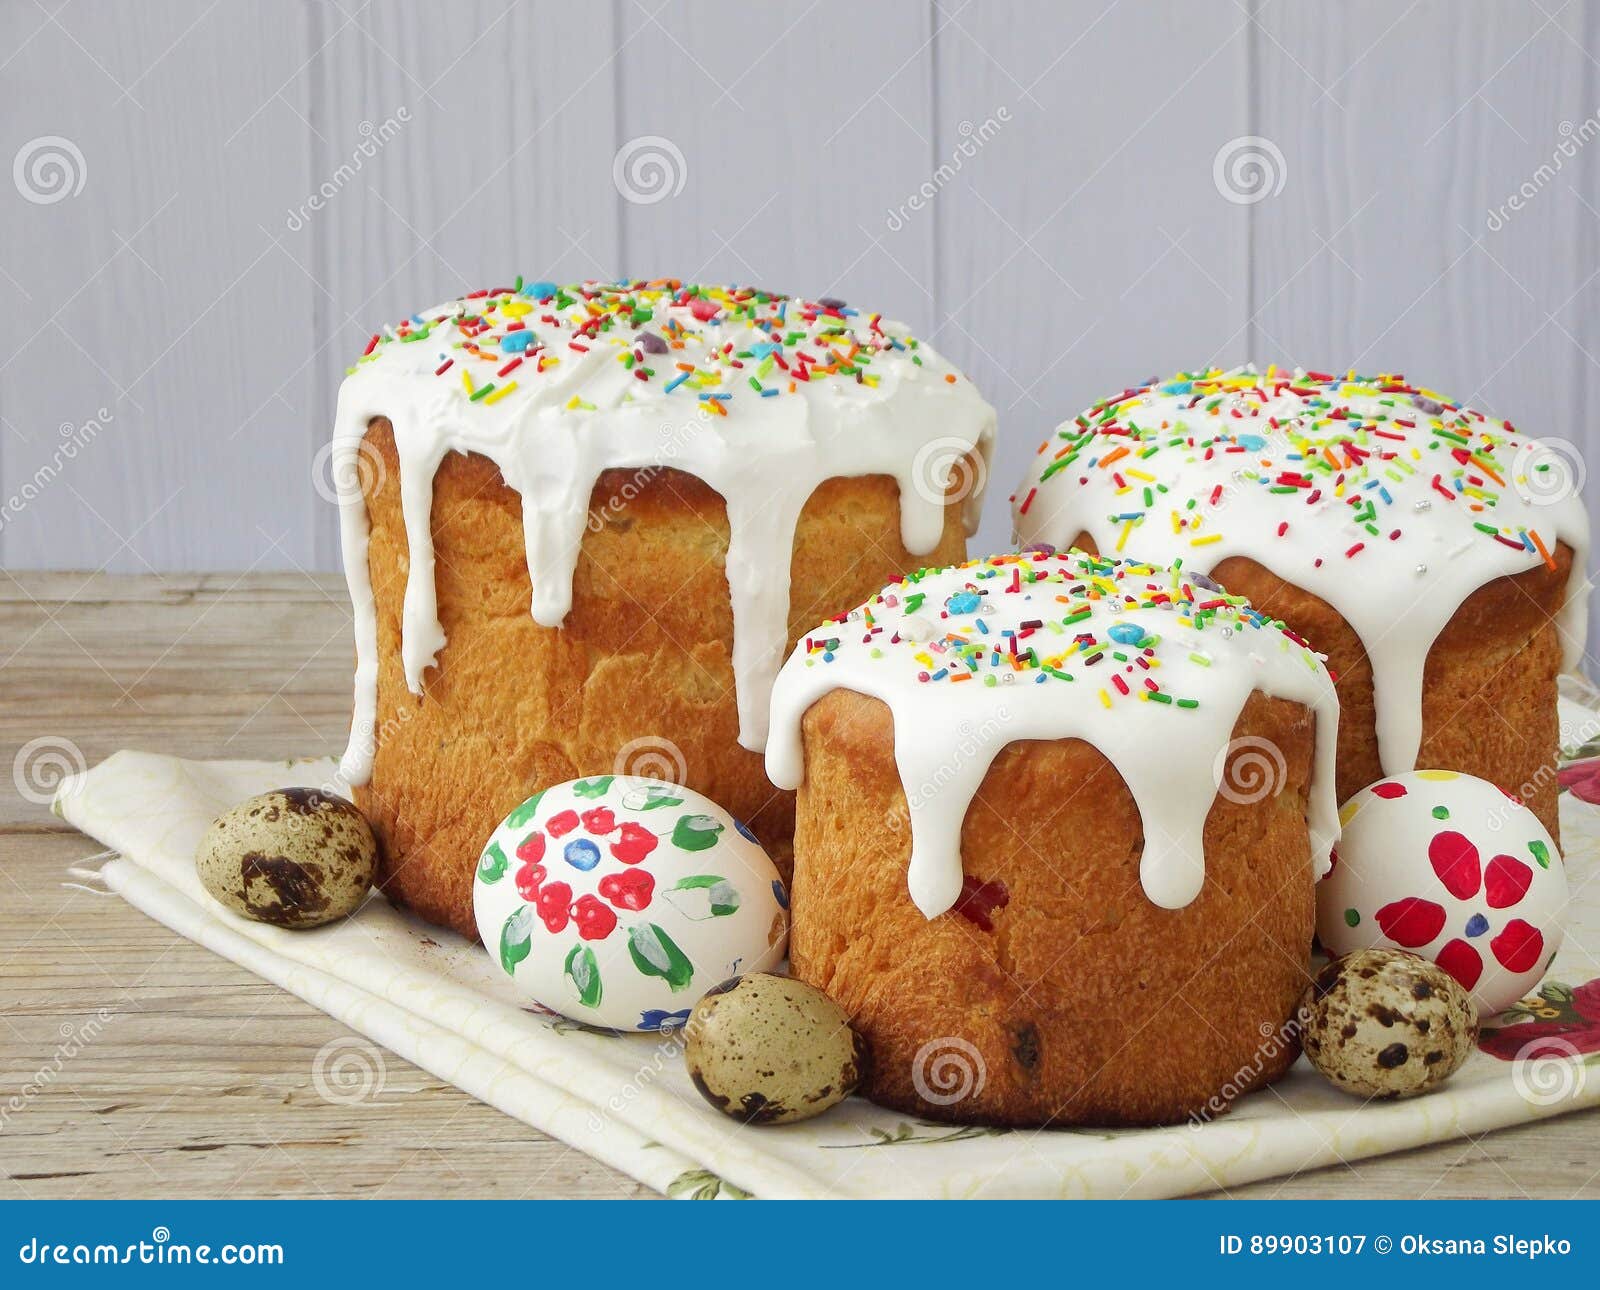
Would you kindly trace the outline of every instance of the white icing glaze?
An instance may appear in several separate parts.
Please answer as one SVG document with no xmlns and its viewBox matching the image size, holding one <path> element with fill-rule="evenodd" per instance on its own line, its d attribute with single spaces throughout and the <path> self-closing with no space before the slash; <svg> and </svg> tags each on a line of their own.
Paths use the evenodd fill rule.
<svg viewBox="0 0 1600 1290">
<path fill-rule="evenodd" d="M 1536 567 L 1561 540 L 1573 550 L 1572 574 L 1558 626 L 1567 667 L 1581 659 L 1586 629 L 1588 518 L 1561 455 L 1499 422 L 1395 376 L 1343 378 L 1245 368 L 1181 376 L 1109 399 L 1063 425 L 1042 447 L 1012 502 L 1018 541 L 1066 544 L 1087 532 L 1100 550 L 1208 571 L 1229 556 L 1248 556 L 1280 578 L 1326 600 L 1359 635 L 1372 667 L 1379 755 L 1386 775 L 1413 769 L 1422 740 L 1422 682 L 1431 645 L 1465 599 L 1490 580 Z"/>
<path fill-rule="evenodd" d="M 407 687 L 417 695 L 446 642 L 437 614 L 431 523 L 432 483 L 448 452 L 484 454 L 521 498 L 534 620 L 558 628 L 571 605 L 573 577 L 596 481 L 607 468 L 638 470 L 636 484 L 667 466 L 696 475 L 725 498 L 731 532 L 726 567 L 735 631 L 733 651 L 741 745 L 759 752 L 765 741 L 769 690 L 786 645 L 791 553 L 796 522 L 812 491 L 829 478 L 885 474 L 899 482 L 902 542 L 913 554 L 931 551 L 942 533 L 946 471 L 975 450 L 987 471 L 995 414 L 962 375 L 900 325 L 832 301 L 808 302 L 745 290 L 653 284 L 519 284 L 430 309 L 376 338 L 340 388 L 334 438 L 344 563 L 355 614 L 358 661 L 354 717 L 341 771 L 352 784 L 368 781 L 375 744 L 377 635 L 367 556 L 369 524 L 359 479 L 372 465 L 361 448 L 370 421 L 386 416 L 393 425 L 409 554 L 402 626 L 402 658 Z M 969 533 L 976 528 L 982 473 L 964 502 Z"/>
<path fill-rule="evenodd" d="M 912 842 L 908 884 L 913 903 L 930 919 L 953 906 L 962 893 L 961 827 L 972 800 L 1000 749 L 1014 740 L 1082 738 L 1098 749 L 1123 778 L 1140 812 L 1144 837 L 1139 876 L 1147 896 L 1162 908 L 1182 908 L 1198 895 L 1204 880 L 1203 829 L 1219 787 L 1237 800 L 1258 800 L 1283 787 L 1284 755 L 1265 741 L 1242 741 L 1228 784 L 1220 782 L 1235 724 L 1252 691 L 1303 703 L 1316 714 L 1316 744 L 1308 807 L 1313 876 L 1324 874 L 1337 829 L 1334 770 L 1338 707 L 1330 677 L 1316 655 L 1248 607 L 1176 572 L 1074 552 L 1062 555 L 1024 552 L 911 576 L 800 642 L 775 684 L 767 772 L 778 787 L 798 788 L 805 774 L 800 721 L 809 707 L 831 689 L 848 689 L 883 700 L 893 715 L 896 762 L 908 801 Z M 1144 633 L 1135 643 L 1117 641 L 1120 636 Z M 1167 701 L 1151 698 L 1153 684 Z"/>
</svg>

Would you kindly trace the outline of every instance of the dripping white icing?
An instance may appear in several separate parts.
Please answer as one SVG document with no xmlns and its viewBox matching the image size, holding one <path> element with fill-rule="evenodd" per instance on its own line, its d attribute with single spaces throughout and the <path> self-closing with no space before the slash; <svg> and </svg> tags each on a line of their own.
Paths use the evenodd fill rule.
<svg viewBox="0 0 1600 1290">
<path fill-rule="evenodd" d="M 370 421 L 386 416 L 394 428 L 409 560 L 402 621 L 402 660 L 407 686 L 417 695 L 446 642 L 437 614 L 431 523 L 433 475 L 448 452 L 482 453 L 521 497 L 534 621 L 558 628 L 571 605 L 573 577 L 596 481 L 605 470 L 675 468 L 696 475 L 724 497 L 731 532 L 726 567 L 734 625 L 733 659 L 741 745 L 760 752 L 766 737 L 769 692 L 786 644 L 792 543 L 799 514 L 815 488 L 830 478 L 885 474 L 899 482 L 902 542 L 914 554 L 932 550 L 943 531 L 943 483 L 962 457 L 976 451 L 987 469 L 996 421 L 993 410 L 947 362 L 897 324 L 832 301 L 813 303 L 735 289 L 597 284 L 518 287 L 458 300 L 415 316 L 378 339 L 340 387 L 332 459 L 340 492 L 342 553 L 355 616 L 358 659 L 351 736 L 340 770 L 350 784 L 369 780 L 375 746 L 377 633 L 367 554 L 369 527 L 360 478 L 380 466 L 361 446 Z M 982 478 L 965 499 L 968 532 L 976 529 Z"/>
<path fill-rule="evenodd" d="M 1318 658 L 1269 622 L 1168 571 L 1073 553 L 992 557 L 891 584 L 877 598 L 801 641 L 777 678 L 766 757 L 768 775 L 778 787 L 798 788 L 804 775 L 801 721 L 808 707 L 832 689 L 849 689 L 884 701 L 893 714 L 896 761 L 909 807 L 912 844 L 908 884 L 915 905 L 930 919 L 955 905 L 962 888 L 961 826 L 972 800 L 999 750 L 1015 740 L 1082 738 L 1103 753 L 1127 785 L 1143 821 L 1140 880 L 1151 901 L 1165 908 L 1182 908 L 1198 895 L 1204 880 L 1203 829 L 1219 788 L 1235 723 L 1253 690 L 1304 704 L 1316 714 L 1316 743 L 1308 810 L 1314 877 L 1324 874 L 1337 829 L 1334 765 L 1338 710 L 1331 680 Z M 1240 749 L 1229 791 L 1252 801 L 1283 785 L 1283 754 L 1264 742 Z M 1147 679 L 1157 684 L 1169 703 L 1150 699 Z M 1195 614 L 1191 596 L 1210 609 Z M 1012 639 L 1023 662 L 1013 663 Z"/>
<path fill-rule="evenodd" d="M 1359 636 L 1372 667 L 1378 748 L 1385 775 L 1413 769 L 1422 741 L 1422 683 L 1429 649 L 1465 599 L 1489 581 L 1538 566 L 1543 560 L 1533 535 L 1551 552 L 1564 541 L 1575 553 L 1567 595 L 1557 623 L 1567 668 L 1581 659 L 1586 631 L 1588 517 L 1558 454 L 1493 419 L 1393 377 L 1339 379 L 1248 368 L 1172 379 L 1109 399 L 1063 425 L 1043 446 L 1013 499 L 1017 540 L 1062 545 L 1087 532 L 1100 550 L 1207 572 L 1232 555 L 1251 557 L 1280 578 L 1328 601 Z M 1490 524 L 1505 541 L 1473 527 Z"/>
</svg>

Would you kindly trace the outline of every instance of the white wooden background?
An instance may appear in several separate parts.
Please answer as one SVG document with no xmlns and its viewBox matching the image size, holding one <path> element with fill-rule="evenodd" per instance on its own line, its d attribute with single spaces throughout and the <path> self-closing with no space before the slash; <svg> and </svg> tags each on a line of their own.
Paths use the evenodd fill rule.
<svg viewBox="0 0 1600 1290">
<path fill-rule="evenodd" d="M 1001 411 L 1003 440 L 983 544 L 1007 542 L 1006 496 L 1045 430 L 1095 397 L 1172 368 L 1245 359 L 1399 370 L 1595 455 L 1600 449 L 1600 138 L 1600 6 L 1580 0 L 1529 3 L 1054 0 L 772 4 L 633 0 L 578 4 L 0 0 L 0 159 L 14 158 L 0 195 L 0 564 L 14 568 L 335 569 L 334 511 L 312 485 L 339 378 L 375 326 L 465 289 L 511 278 L 673 274 L 840 296 L 902 318 L 965 366 Z M 613 179 L 618 151 L 646 136 L 669 169 L 659 201 L 633 201 Z M 1231 147 L 1265 158 L 1267 192 L 1249 202 L 1215 178 Z M 1522 210 L 1490 217 L 1527 184 Z M 333 193 L 318 211 L 304 205 L 326 183 Z"/>
</svg>

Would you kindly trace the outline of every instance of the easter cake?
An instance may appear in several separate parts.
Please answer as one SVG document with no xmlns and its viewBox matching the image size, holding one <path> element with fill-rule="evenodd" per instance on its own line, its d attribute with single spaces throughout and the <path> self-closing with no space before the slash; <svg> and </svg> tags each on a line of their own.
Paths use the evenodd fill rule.
<svg viewBox="0 0 1600 1290">
<path fill-rule="evenodd" d="M 1547 442 L 1519 436 L 1510 425 L 1395 376 L 1364 377 L 1247 369 L 1190 374 L 1119 393 L 1066 422 L 1042 445 L 1012 504 L 1018 538 L 1174 564 L 1208 575 L 1287 625 L 1326 656 L 1340 693 L 1338 793 L 1341 802 L 1371 782 L 1418 767 L 1445 768 L 1479 776 L 1524 799 L 1556 836 L 1557 675 L 1581 656 L 1585 631 L 1588 520 L 1565 457 Z"/>
<path fill-rule="evenodd" d="M 381 843 L 380 883 L 389 896 L 434 921 L 474 936 L 472 877 L 485 837 L 529 793 L 582 776 L 634 772 L 684 781 L 747 822 L 781 861 L 792 829 L 792 795 L 775 792 L 761 770 L 770 686 L 790 645 L 805 627 L 866 595 L 903 569 L 960 558 L 975 521 L 995 415 L 966 379 L 901 325 L 833 299 L 806 301 L 757 290 L 662 281 L 563 285 L 519 280 L 417 313 L 374 335 L 340 389 L 332 455 L 357 646 L 354 720 L 341 771 Z"/>
<path fill-rule="evenodd" d="M 1214 1113 L 1283 1072 L 1299 1050 L 1286 1024 L 1308 980 L 1317 877 L 1326 870 L 1335 831 L 1336 692 L 1322 662 L 1293 634 L 1203 577 L 1087 553 L 1033 550 L 912 574 L 804 637 L 775 684 L 766 766 L 775 785 L 798 788 L 790 938 L 791 971 L 838 1001 L 873 1052 L 863 1091 L 881 1104 L 937 1119 L 1006 1124 L 1154 1124 Z"/>
</svg>

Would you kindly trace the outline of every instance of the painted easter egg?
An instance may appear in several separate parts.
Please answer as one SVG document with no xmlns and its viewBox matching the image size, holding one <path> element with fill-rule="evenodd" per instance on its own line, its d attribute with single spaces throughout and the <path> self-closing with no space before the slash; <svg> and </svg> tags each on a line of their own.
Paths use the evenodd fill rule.
<svg viewBox="0 0 1600 1290">
<path fill-rule="evenodd" d="M 783 960 L 787 935 L 787 896 L 774 864 L 747 829 L 705 796 L 677 784 L 633 776 L 607 775 L 563 783 L 527 799 L 502 821 L 483 849 L 474 880 L 474 913 L 484 947 L 524 994 L 542 1007 L 587 1024 L 623 1030 L 658 1030 L 683 1025 L 696 999 L 733 974 L 771 969 Z"/>
<path fill-rule="evenodd" d="M 1318 887 L 1318 937 L 1330 954 L 1341 955 L 1371 947 L 1403 948 L 1436 962 L 1468 991 L 1482 1018 L 1488 1018 L 1535 990 L 1561 943 L 1560 916 L 1569 895 L 1561 855 L 1534 812 L 1487 781 L 1455 772 L 1426 770 L 1389 777 L 1358 792 L 1341 810 L 1342 831 L 1331 870 Z"/>
</svg>

